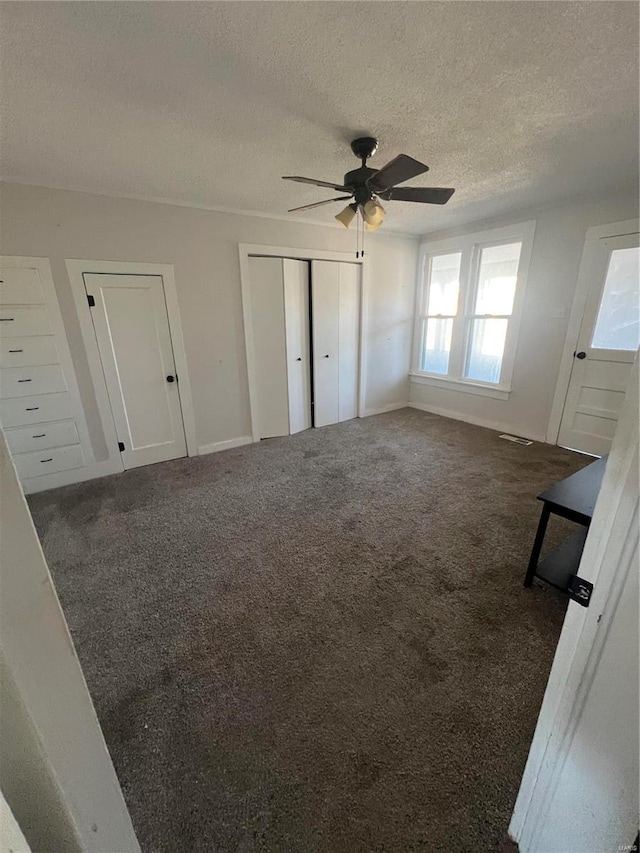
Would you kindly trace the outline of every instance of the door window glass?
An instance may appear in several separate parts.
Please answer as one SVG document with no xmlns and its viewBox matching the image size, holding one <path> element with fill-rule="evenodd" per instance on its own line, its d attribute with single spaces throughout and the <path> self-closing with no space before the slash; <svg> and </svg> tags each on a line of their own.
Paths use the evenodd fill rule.
<svg viewBox="0 0 640 853">
<path fill-rule="evenodd" d="M 617 249 L 611 252 L 607 273 L 591 344 L 592 348 L 615 350 L 636 350 L 640 344 L 640 290 L 639 286 L 640 268 L 640 248 Z"/>
</svg>

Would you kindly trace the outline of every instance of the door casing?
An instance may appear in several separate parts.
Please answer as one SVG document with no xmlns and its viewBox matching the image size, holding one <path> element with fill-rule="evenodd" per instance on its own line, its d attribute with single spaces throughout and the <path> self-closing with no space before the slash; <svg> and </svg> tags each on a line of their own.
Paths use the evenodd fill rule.
<svg viewBox="0 0 640 853">
<path fill-rule="evenodd" d="M 565 402 L 568 393 L 573 365 L 573 354 L 576 349 L 588 296 L 591 280 L 588 254 L 584 250 L 589 242 L 638 233 L 640 229 L 640 220 L 632 219 L 590 228 L 587 230 L 570 317 L 561 360 L 546 438 L 547 443 L 557 444 Z"/>
<path fill-rule="evenodd" d="M 162 277 L 176 369 L 180 383 L 180 397 L 188 456 L 198 456 L 198 451 L 192 395 L 177 297 L 173 265 L 110 261 L 99 261 L 87 259 L 67 259 L 66 264 L 81 332 L 106 445 L 107 457 L 111 464 L 113 473 L 124 470 L 118 444 L 118 439 L 102 367 L 102 363 L 87 299 L 83 275 L 93 273 L 145 275 L 153 275 Z"/>
</svg>

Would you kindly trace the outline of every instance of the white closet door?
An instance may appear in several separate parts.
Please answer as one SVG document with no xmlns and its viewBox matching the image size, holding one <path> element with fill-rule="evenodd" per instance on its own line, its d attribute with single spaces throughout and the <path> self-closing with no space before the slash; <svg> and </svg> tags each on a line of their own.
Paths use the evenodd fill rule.
<svg viewBox="0 0 640 853">
<path fill-rule="evenodd" d="M 249 262 L 255 393 L 254 398 L 257 403 L 258 427 L 260 438 L 289 435 L 289 414 L 283 273 L 283 262 L 282 258 L 250 257 Z"/>
<path fill-rule="evenodd" d="M 314 421 L 316 428 L 357 417 L 358 381 L 359 317 L 360 269 L 358 265 L 324 261 L 312 261 L 312 296 L 314 383 Z"/>
<path fill-rule="evenodd" d="M 340 294 L 340 272 L 338 263 L 322 261 L 312 261 L 312 299 L 314 390 L 314 426 L 319 427 L 339 422 L 339 316 Z"/>
<path fill-rule="evenodd" d="M 309 264 L 305 261 L 283 259 L 286 346 L 289 417 L 289 430 L 292 434 L 311 428 L 310 346 L 309 333 Z"/>
<path fill-rule="evenodd" d="M 125 445 L 122 455 L 124 467 L 129 468 L 186 456 L 186 444 L 162 277 L 149 275 L 97 274 L 84 275 L 86 292 L 94 297 L 95 305 L 91 311 L 110 401 L 119 441 Z"/>
<path fill-rule="evenodd" d="M 359 364 L 360 266 L 354 264 L 340 263 L 340 293 L 339 316 L 339 422 L 357 418 Z"/>
</svg>

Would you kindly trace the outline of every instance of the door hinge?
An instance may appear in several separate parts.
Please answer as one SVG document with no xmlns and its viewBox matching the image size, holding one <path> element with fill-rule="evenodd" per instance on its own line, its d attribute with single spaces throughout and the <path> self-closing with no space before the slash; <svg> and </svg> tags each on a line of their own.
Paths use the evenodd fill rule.
<svg viewBox="0 0 640 853">
<path fill-rule="evenodd" d="M 122 442 L 118 442 L 118 447 L 120 452 L 123 452 L 125 449 L 125 444 Z"/>
<path fill-rule="evenodd" d="M 584 607 L 588 607 L 593 590 L 593 584 L 583 579 L 576 575 L 570 575 L 567 590 L 569 597 Z"/>
<path fill-rule="evenodd" d="M 95 307 L 95 299 L 93 295 L 91 295 L 87 294 L 87 298 L 89 307 Z"/>
</svg>

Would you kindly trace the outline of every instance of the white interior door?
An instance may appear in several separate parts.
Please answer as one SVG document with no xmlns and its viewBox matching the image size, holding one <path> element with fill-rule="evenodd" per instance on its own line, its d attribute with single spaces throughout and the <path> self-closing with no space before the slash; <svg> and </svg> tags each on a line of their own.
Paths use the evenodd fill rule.
<svg viewBox="0 0 640 853">
<path fill-rule="evenodd" d="M 339 324 L 339 421 L 351 420 L 357 417 L 359 362 L 360 312 L 360 267 L 354 264 L 340 263 Z"/>
<path fill-rule="evenodd" d="M 83 275 L 87 292 L 96 302 L 91 312 L 110 402 L 119 441 L 123 444 L 122 458 L 125 469 L 186 456 L 186 446 L 181 407 L 162 277 L 156 275 L 88 274 Z"/>
<path fill-rule="evenodd" d="M 639 234 L 590 241 L 586 244 L 583 262 L 587 262 L 590 270 L 590 285 L 572 368 L 558 439 L 560 445 L 602 456 L 609 451 L 629 378 L 631 366 L 640 341 L 640 322 L 639 269 L 640 261 Z"/>
<path fill-rule="evenodd" d="M 287 259 L 282 262 L 283 267 L 285 319 L 286 359 L 288 398 L 289 432 L 293 434 L 310 428 L 312 424 L 311 409 L 309 311 L 309 262 Z"/>
<path fill-rule="evenodd" d="M 314 426 L 320 427 L 357 417 L 359 361 L 359 331 L 360 269 L 358 265 L 325 261 L 312 261 L 312 299 L 314 402 Z"/>
<path fill-rule="evenodd" d="M 339 320 L 340 286 L 339 263 L 312 260 L 312 300 L 314 403 L 314 427 L 320 427 L 339 422 Z"/>
<path fill-rule="evenodd" d="M 285 312 L 283 278 L 283 258 L 249 257 L 251 311 L 255 392 L 253 401 L 257 418 L 258 432 L 260 439 L 289 435 L 288 383 L 287 376 L 287 355 L 285 329 Z"/>
</svg>

